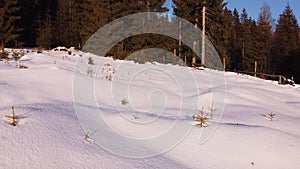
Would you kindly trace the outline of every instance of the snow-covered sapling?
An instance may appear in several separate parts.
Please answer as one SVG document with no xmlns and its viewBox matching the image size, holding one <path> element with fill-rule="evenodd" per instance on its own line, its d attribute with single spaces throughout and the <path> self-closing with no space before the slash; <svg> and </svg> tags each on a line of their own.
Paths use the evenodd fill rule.
<svg viewBox="0 0 300 169">
<path fill-rule="evenodd" d="M 106 80 L 112 81 L 112 78 L 116 71 L 115 70 L 112 66 L 111 64 L 107 63 L 106 63 L 102 69 L 102 73 Z"/>
<path fill-rule="evenodd" d="M 88 67 L 87 70 L 87 75 L 89 76 L 93 76 L 94 72 L 95 73 L 92 68 L 93 67 Z"/>
<path fill-rule="evenodd" d="M 90 137 L 92 133 L 88 132 L 86 132 L 84 139 L 86 141 L 90 143 L 93 143 L 93 141 Z"/>
<path fill-rule="evenodd" d="M 19 67 L 21 69 L 28 69 L 28 66 L 23 64 L 20 64 Z"/>
<path fill-rule="evenodd" d="M 218 110 L 214 108 L 213 102 L 212 102 L 210 107 L 209 105 L 208 111 L 209 109 L 209 114 L 210 118 L 213 118 L 213 113 Z"/>
<path fill-rule="evenodd" d="M 128 100 L 124 98 L 124 99 L 121 100 L 121 104 L 124 105 L 126 105 L 130 102 Z"/>
<path fill-rule="evenodd" d="M 135 113 L 132 118 L 132 120 L 137 120 L 141 118 L 136 114 L 138 113 Z"/>
<path fill-rule="evenodd" d="M 7 60 L 8 59 L 8 55 L 9 55 L 5 50 L 4 46 L 4 42 L 2 40 L 2 44 L 0 46 L 0 59 L 6 59 Z"/>
<path fill-rule="evenodd" d="M 12 116 L 6 115 L 5 116 L 11 121 L 10 124 L 14 126 L 16 126 L 18 122 L 17 123 L 17 118 L 18 120 L 19 116 L 16 116 L 14 110 L 14 106 L 12 106 Z"/>
<path fill-rule="evenodd" d="M 94 61 L 92 57 L 88 57 L 88 64 L 93 65 L 94 65 Z"/>
<path fill-rule="evenodd" d="M 14 59 L 16 62 L 16 66 L 14 67 L 19 68 L 20 66 L 20 60 L 22 56 L 21 52 L 15 51 L 13 48 L 12 50 L 13 54 L 12 55 Z M 24 52 L 23 55 L 24 57 Z"/>
<path fill-rule="evenodd" d="M 16 51 L 14 49 L 12 50 L 13 54 L 12 55 L 15 61 L 18 61 L 21 57 L 20 53 Z"/>
<path fill-rule="evenodd" d="M 269 121 L 273 121 L 273 119 L 274 119 L 276 114 L 272 112 L 270 113 L 268 113 L 268 118 L 271 120 Z"/>
<path fill-rule="evenodd" d="M 8 53 L 4 51 L 3 54 L 1 51 L 0 54 L 0 59 L 6 59 L 7 61 L 8 57 L 9 54 Z"/>
<path fill-rule="evenodd" d="M 194 120 L 195 121 L 197 122 L 195 126 L 200 127 L 205 127 L 207 126 L 207 122 L 209 118 L 208 116 L 204 114 L 204 109 L 202 106 L 202 111 L 201 109 L 200 114 L 195 114 L 192 116 Z"/>
<path fill-rule="evenodd" d="M 88 141 L 89 137 L 90 139 L 89 133 L 90 132 L 86 132 L 84 140 Z"/>
<path fill-rule="evenodd" d="M 41 46 L 40 45 L 37 49 L 37 53 L 43 53 L 43 47 Z"/>
</svg>

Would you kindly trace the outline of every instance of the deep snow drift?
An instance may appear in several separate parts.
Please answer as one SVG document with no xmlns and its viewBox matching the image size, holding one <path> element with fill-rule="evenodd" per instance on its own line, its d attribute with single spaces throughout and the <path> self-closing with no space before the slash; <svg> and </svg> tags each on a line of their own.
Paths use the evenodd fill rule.
<svg viewBox="0 0 300 169">
<path fill-rule="evenodd" d="M 300 167 L 300 86 L 280 85 L 272 81 L 267 81 L 245 75 L 228 72 L 220 72 L 212 70 L 195 70 L 179 66 L 152 64 L 141 65 L 128 61 L 115 61 L 110 58 L 97 57 L 101 59 L 100 65 L 88 65 L 88 57 L 92 56 L 96 61 L 96 56 L 72 50 L 71 56 L 65 51 L 45 51 L 40 54 L 30 51 L 21 59 L 21 63 L 28 66 L 28 69 L 15 69 L 15 62 L 11 60 L 10 64 L 0 63 L 0 168 L 131 168 L 174 168 L 229 169 L 246 168 L 280 169 L 284 168 L 292 169 Z M 174 123 L 191 128 L 169 149 L 152 157 L 138 158 L 127 158 L 116 154 L 119 148 L 128 148 L 128 152 L 132 152 L 134 148 L 141 148 L 155 152 L 160 152 L 161 145 L 156 144 L 148 145 L 126 145 L 126 139 L 116 140 L 117 145 L 111 145 L 112 150 L 96 145 L 108 140 L 113 134 L 108 130 L 99 131 L 92 128 L 81 128 L 85 125 L 77 119 L 85 118 L 84 114 L 76 114 L 76 100 L 86 100 L 84 93 L 88 93 L 92 89 L 88 88 L 80 88 L 82 96 L 74 94 L 73 89 L 77 90 L 74 84 L 74 78 L 84 81 L 92 81 L 94 86 L 94 97 L 97 102 L 98 107 L 92 107 L 96 114 L 98 109 L 107 124 L 124 138 L 134 138 L 138 140 L 146 140 L 164 133 L 170 129 Z M 192 115 L 203 108 L 206 113 L 214 109 L 213 118 L 209 120 L 206 127 L 195 127 Z M 9 119 L 4 115 L 11 115 L 11 106 L 19 116 L 17 126 L 9 125 Z M 225 77 L 225 82 L 219 83 L 211 83 L 212 76 L 217 77 Z M 227 96 L 222 100 L 214 100 L 213 92 Z M 212 131 L 205 141 L 201 143 L 201 135 L 207 131 Z M 271 122 L 268 113 L 276 113 L 275 118 Z M 87 120 L 91 126 L 96 125 L 92 118 Z M 87 75 L 87 69 L 91 69 L 92 77 Z M 76 69 L 81 65 L 85 65 L 84 69 Z M 87 100 L 85 105 L 90 105 L 91 101 Z M 221 101 L 226 107 L 219 107 Z M 164 70 L 172 70 L 176 75 Z M 89 139 L 84 139 L 88 131 Z M 97 133 L 103 138 L 98 140 Z M 185 76 L 184 72 L 192 76 Z"/>
</svg>

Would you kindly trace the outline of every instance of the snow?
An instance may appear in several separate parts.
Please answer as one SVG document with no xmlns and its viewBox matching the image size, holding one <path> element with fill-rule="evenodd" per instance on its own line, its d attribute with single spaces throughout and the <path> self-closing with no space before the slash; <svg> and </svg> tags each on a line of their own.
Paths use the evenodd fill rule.
<svg viewBox="0 0 300 169">
<path fill-rule="evenodd" d="M 196 70 L 180 66 L 155 64 L 136 64 L 131 61 L 115 61 L 110 58 L 105 58 L 62 47 L 38 54 L 30 50 L 21 59 L 21 63 L 27 65 L 29 69 L 17 69 L 13 60 L 8 64 L 0 62 L 0 168 L 160 168 L 196 168 L 205 169 L 262 168 L 267 169 L 298 168 L 300 153 L 300 86 L 280 85 L 274 81 L 268 81 L 246 75 L 212 70 Z M 216 109 L 206 127 L 201 128 L 193 126 L 192 114 L 199 113 L 203 106 L 206 113 L 211 106 Z M 11 125 L 5 115 L 11 115 L 11 106 L 15 107 L 15 114 L 20 116 L 17 127 Z M 93 57 L 97 65 L 88 65 L 87 57 Z M 89 66 L 94 70 L 93 77 L 87 75 L 86 71 Z M 271 122 L 267 115 L 272 112 L 276 113 L 275 118 Z M 127 104 L 121 105 L 123 99 L 128 100 Z M 85 136 L 88 131 L 89 139 L 85 140 Z M 111 81 L 105 77 L 111 76 Z M 67 51 L 72 51 L 70 56 Z"/>
</svg>

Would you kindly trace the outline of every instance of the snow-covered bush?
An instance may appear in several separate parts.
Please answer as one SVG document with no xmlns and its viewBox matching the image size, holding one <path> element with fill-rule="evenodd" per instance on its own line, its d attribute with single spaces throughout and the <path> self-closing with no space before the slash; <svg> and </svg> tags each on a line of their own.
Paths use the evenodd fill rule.
<svg viewBox="0 0 300 169">
<path fill-rule="evenodd" d="M 0 59 L 8 59 L 8 55 L 9 55 L 4 49 L 4 45 L 0 45 Z"/>
<path fill-rule="evenodd" d="M 214 108 L 213 102 L 212 101 L 211 106 L 209 106 L 208 111 L 209 109 L 209 114 L 208 114 L 210 118 L 213 118 L 213 113 L 218 110 Z"/>
<path fill-rule="evenodd" d="M 90 139 L 89 133 L 90 132 L 86 132 L 84 140 L 88 141 L 89 137 Z"/>
<path fill-rule="evenodd" d="M 136 112 L 132 117 L 132 120 L 137 120 L 141 118 L 137 115 L 137 114 Z"/>
<path fill-rule="evenodd" d="M 28 69 L 28 66 L 23 64 L 20 64 L 18 67 L 18 68 L 23 69 Z"/>
<path fill-rule="evenodd" d="M 10 55 L 6 52 L 0 52 L 0 59 L 6 59 L 7 60 L 8 59 L 8 55 Z"/>
<path fill-rule="evenodd" d="M 94 72 L 92 67 L 88 67 L 87 70 L 87 75 L 90 76 L 94 76 L 92 75 L 96 72 Z"/>
<path fill-rule="evenodd" d="M 270 113 L 268 113 L 268 118 L 270 121 L 274 121 L 272 120 L 274 119 L 276 114 L 272 112 Z"/>
<path fill-rule="evenodd" d="M 207 114 L 205 115 L 203 106 L 202 109 L 199 114 L 194 114 L 192 117 L 196 123 L 195 122 L 195 126 L 200 127 L 206 127 L 207 125 L 207 121 L 209 120 L 209 116 Z"/>
<path fill-rule="evenodd" d="M 93 65 L 94 65 L 94 61 L 92 57 L 88 57 L 88 64 Z"/>
<path fill-rule="evenodd" d="M 124 99 L 121 100 L 121 104 L 124 105 L 126 105 L 130 102 L 128 100 L 124 98 Z"/>
<path fill-rule="evenodd" d="M 43 53 L 43 49 L 44 51 L 43 47 L 39 46 L 37 49 L 37 53 Z"/>
<path fill-rule="evenodd" d="M 112 81 L 113 75 L 115 74 L 115 70 L 112 66 L 111 64 L 107 63 L 106 63 L 102 69 L 102 74 L 106 80 Z"/>
</svg>

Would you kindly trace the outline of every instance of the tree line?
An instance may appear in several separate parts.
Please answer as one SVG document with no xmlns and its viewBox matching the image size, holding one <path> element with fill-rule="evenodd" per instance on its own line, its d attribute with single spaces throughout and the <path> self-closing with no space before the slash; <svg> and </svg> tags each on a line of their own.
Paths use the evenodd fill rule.
<svg viewBox="0 0 300 169">
<path fill-rule="evenodd" d="M 206 22 L 206 34 L 217 50 L 221 59 L 226 61 L 226 68 L 230 70 L 243 71 L 254 71 L 254 62 L 257 62 L 257 71 L 272 74 L 281 74 L 289 77 L 294 76 L 296 81 L 300 79 L 300 67 L 296 64 L 300 63 L 300 29 L 291 6 L 288 3 L 276 21 L 271 16 L 270 8 L 266 3 L 262 6 L 257 19 L 250 18 L 245 9 L 240 13 L 235 9 L 230 11 L 227 7 L 227 3 L 223 0 L 191 0 L 187 1 L 177 0 L 173 0 L 173 9 L 176 16 L 183 18 L 202 28 L 202 9 L 204 5 L 207 7 Z M 131 14 L 142 12 L 168 12 L 167 8 L 163 6 L 166 0 L 56 0 L 29 0 L 25 1 L 17 0 L 0 0 L 0 38 L 1 46 L 10 47 L 34 47 L 38 46 L 46 48 L 50 48 L 58 46 L 74 47 L 81 48 L 88 38 L 100 28 L 106 24 L 118 18 Z M 117 44 L 109 51 L 109 55 L 119 59 L 123 59 L 128 55 L 140 49 L 156 47 L 165 49 L 171 52 L 176 49 L 177 55 L 186 56 L 188 65 L 191 65 L 193 53 L 191 49 L 184 45 L 178 50 L 178 40 L 165 36 L 153 34 L 142 34 L 125 39 Z M 165 16 L 159 16 L 160 22 L 173 22 L 172 18 Z"/>
</svg>

